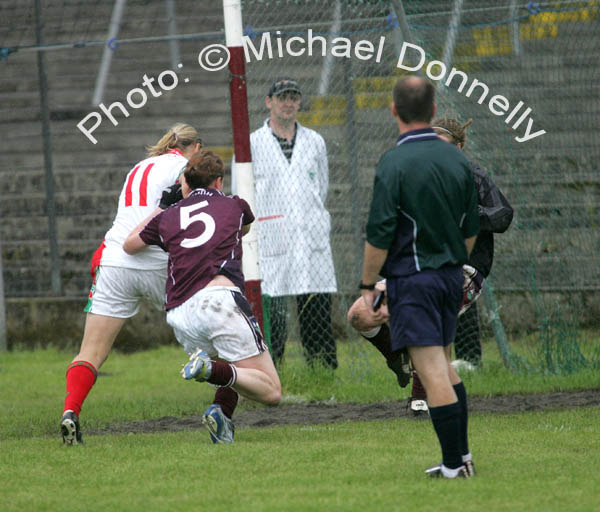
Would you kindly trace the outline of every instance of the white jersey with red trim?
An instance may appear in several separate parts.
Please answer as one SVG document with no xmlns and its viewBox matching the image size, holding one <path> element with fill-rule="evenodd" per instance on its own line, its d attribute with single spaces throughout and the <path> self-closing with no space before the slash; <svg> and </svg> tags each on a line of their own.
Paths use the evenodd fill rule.
<svg viewBox="0 0 600 512">
<path fill-rule="evenodd" d="M 102 265 L 139 269 L 159 269 L 167 266 L 168 254 L 156 246 L 149 247 L 135 255 L 129 255 L 123 250 L 122 246 L 129 233 L 154 211 L 158 206 L 163 190 L 175 183 L 187 163 L 186 159 L 179 150 L 173 149 L 168 153 L 160 156 L 147 158 L 134 166 L 127 176 L 119 200 L 118 210 L 111 229 L 106 233 L 100 263 Z"/>
</svg>

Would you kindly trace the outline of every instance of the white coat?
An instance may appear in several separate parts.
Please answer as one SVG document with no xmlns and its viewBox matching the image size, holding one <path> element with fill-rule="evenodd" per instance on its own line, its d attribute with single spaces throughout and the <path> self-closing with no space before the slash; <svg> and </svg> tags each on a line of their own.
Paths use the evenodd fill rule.
<svg viewBox="0 0 600 512">
<path fill-rule="evenodd" d="M 258 232 L 259 260 L 262 281 L 261 288 L 262 293 L 273 297 L 311 293 L 329 293 L 337 291 L 335 274 L 330 243 L 331 220 L 325 205 L 328 188 L 328 162 L 324 139 L 316 132 L 297 123 L 297 132 L 291 162 L 284 155 L 267 122 L 261 128 L 252 133 L 250 137 L 255 185 L 256 214 Z M 235 165 L 232 165 L 232 180 L 235 191 Z"/>
</svg>

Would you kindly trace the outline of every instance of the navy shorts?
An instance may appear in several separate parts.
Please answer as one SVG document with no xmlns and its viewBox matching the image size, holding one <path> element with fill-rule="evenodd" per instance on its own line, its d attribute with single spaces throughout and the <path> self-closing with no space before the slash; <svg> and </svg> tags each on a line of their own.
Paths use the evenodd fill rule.
<svg viewBox="0 0 600 512">
<path fill-rule="evenodd" d="M 436 270 L 427 269 L 409 276 L 388 278 L 387 283 L 388 304 L 392 346 L 393 351 L 410 346 L 448 346 L 454 339 L 456 331 L 457 317 L 462 297 L 463 274 L 462 267 L 444 267 Z"/>
</svg>

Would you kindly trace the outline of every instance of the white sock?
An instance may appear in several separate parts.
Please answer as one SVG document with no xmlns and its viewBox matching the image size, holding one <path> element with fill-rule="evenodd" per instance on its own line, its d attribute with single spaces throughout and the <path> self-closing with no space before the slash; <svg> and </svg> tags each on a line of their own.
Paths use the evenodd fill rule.
<svg viewBox="0 0 600 512">
<path fill-rule="evenodd" d="M 472 461 L 472 455 L 470 452 L 465 455 L 462 455 L 462 460 L 463 462 Z"/>
<path fill-rule="evenodd" d="M 361 331 L 360 334 L 366 338 L 372 338 L 376 336 L 380 331 L 382 326 L 378 326 L 368 331 Z"/>
</svg>

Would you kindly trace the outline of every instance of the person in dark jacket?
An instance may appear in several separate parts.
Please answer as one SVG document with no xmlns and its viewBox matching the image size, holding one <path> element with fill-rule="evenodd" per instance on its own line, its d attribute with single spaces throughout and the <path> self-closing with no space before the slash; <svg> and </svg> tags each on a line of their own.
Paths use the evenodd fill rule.
<svg viewBox="0 0 600 512">
<path fill-rule="evenodd" d="M 491 177 L 474 162 L 470 162 L 474 177 L 478 198 L 478 209 L 480 224 L 480 232 L 468 261 L 468 265 L 474 268 L 477 274 L 473 276 L 476 291 L 480 292 L 486 279 L 490 273 L 492 267 L 494 252 L 494 233 L 502 233 L 506 231 L 512 222 L 514 211 L 504 195 L 493 181 Z M 463 360 L 476 367 L 480 363 L 482 354 L 477 302 L 473 301 L 471 307 L 465 310 L 459 318 L 455 343 L 455 356 L 457 360 Z M 439 137 L 463 149 L 466 142 L 466 129 L 472 122 L 471 118 L 464 124 L 460 124 L 458 120 L 448 117 L 435 119 L 432 123 L 433 128 Z"/>
</svg>

